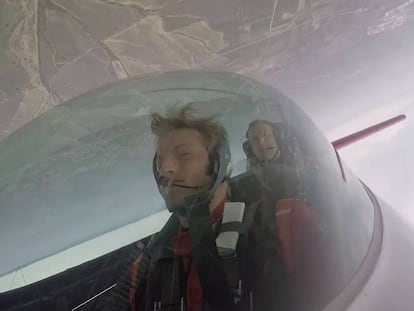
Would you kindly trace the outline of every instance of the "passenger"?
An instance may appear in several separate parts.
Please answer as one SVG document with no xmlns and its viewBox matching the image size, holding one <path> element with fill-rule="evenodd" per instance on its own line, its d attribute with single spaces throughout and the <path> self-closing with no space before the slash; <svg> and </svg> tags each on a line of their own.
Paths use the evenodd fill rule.
<svg viewBox="0 0 414 311">
<path fill-rule="evenodd" d="M 131 272 L 130 304 L 132 310 L 187 310 L 191 311 L 212 310 L 291 310 L 290 291 L 285 280 L 283 269 L 280 263 L 274 227 L 262 225 L 258 216 L 261 210 L 259 202 L 246 205 L 242 202 L 233 202 L 228 180 L 230 176 L 231 166 L 230 152 L 225 129 L 211 118 L 197 118 L 193 115 L 190 106 L 171 110 L 166 117 L 156 114 L 152 115 L 151 129 L 156 137 L 157 146 L 153 164 L 154 175 L 161 195 L 172 215 L 164 227 L 151 241 L 147 247 L 134 263 Z M 273 231 L 266 230 L 271 227 Z"/>
<path fill-rule="evenodd" d="M 254 166 L 266 163 L 272 161 L 277 161 L 280 157 L 281 152 L 280 152 L 278 135 L 277 130 L 274 124 L 268 121 L 264 120 L 255 120 L 250 123 L 247 131 L 245 136 L 247 140 L 243 144 L 243 149 L 249 162 L 249 166 Z"/>
<path fill-rule="evenodd" d="M 273 231 L 276 236 L 282 265 L 288 281 L 299 301 L 306 310 L 320 307 L 320 303 L 330 291 L 329 274 L 333 275 L 334 259 L 332 248 L 329 244 L 329 237 L 325 236 L 321 229 L 320 220 L 315 208 L 311 207 L 306 199 L 306 190 L 304 185 L 308 184 L 307 176 L 310 172 L 311 161 L 305 161 L 305 157 L 301 152 L 297 137 L 285 126 L 264 120 L 254 120 L 249 125 L 246 135 L 246 140 L 243 144 L 243 149 L 248 159 L 249 169 L 253 174 L 261 187 L 254 187 L 251 175 L 248 188 L 260 192 L 255 197 L 260 197 L 262 205 L 258 212 L 262 221 L 262 226 L 274 226 L 266 230 Z M 238 193 L 245 193 L 238 182 L 231 188 L 238 188 Z M 309 163 L 306 170 L 305 162 Z M 270 223 L 269 219 L 276 220 Z M 250 192 L 249 197 L 254 196 Z"/>
<path fill-rule="evenodd" d="M 266 120 L 257 119 L 251 122 L 249 125 L 245 135 L 246 139 L 242 146 L 247 158 L 247 170 L 255 174 L 266 196 L 271 196 L 273 202 L 278 199 L 283 198 L 303 198 L 305 194 L 304 182 L 301 175 L 303 170 L 303 161 L 300 160 L 300 152 L 296 137 L 288 131 L 287 127 L 279 123 L 273 123 Z"/>
</svg>

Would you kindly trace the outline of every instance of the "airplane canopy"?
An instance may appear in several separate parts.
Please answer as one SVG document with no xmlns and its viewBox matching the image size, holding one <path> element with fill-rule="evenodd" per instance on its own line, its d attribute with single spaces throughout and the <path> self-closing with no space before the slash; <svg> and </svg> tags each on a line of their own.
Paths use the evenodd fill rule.
<svg viewBox="0 0 414 311">
<path fill-rule="evenodd" d="M 218 72 L 180 71 L 145 76 L 119 82 L 85 94 L 50 110 L 13 134 L 0 144 L 0 242 L 2 255 L 0 259 L 0 277 L 13 274 L 17 271 L 104 235 L 110 240 L 110 233 L 130 224 L 163 215 L 158 222 L 136 227 L 132 235 L 137 241 L 160 229 L 168 215 L 153 176 L 152 166 L 156 143 L 150 128 L 150 115 L 155 112 L 163 114 L 173 106 L 179 107 L 189 103 L 200 115 L 213 116 L 227 131 L 232 160 L 232 183 L 243 193 L 237 197 L 240 201 L 269 195 L 276 205 L 284 200 L 299 202 L 311 211 L 317 225 L 316 229 L 336 255 L 330 258 L 339 276 L 333 288 L 341 288 L 357 270 L 367 252 L 373 231 L 373 207 L 369 197 L 361 184 L 340 161 L 334 149 L 312 122 L 296 104 L 273 88 L 238 74 Z M 246 136 L 249 124 L 255 120 L 271 126 L 277 146 L 277 154 L 261 161 L 255 153 L 260 153 L 260 134 Z M 250 138 L 250 159 L 246 157 L 243 145 Z M 115 240 L 114 250 L 132 241 Z M 253 180 L 254 187 L 242 188 L 244 180 Z M 10 284 L 10 289 L 29 284 Z"/>
</svg>

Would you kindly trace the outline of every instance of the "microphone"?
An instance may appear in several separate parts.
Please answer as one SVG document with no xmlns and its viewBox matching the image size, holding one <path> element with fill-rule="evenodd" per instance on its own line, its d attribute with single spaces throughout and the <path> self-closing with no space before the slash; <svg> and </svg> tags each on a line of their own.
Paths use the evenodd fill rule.
<svg viewBox="0 0 414 311">
<path fill-rule="evenodd" d="M 209 184 L 207 184 L 200 186 L 194 186 L 182 185 L 174 183 L 170 184 L 173 186 L 182 188 L 187 189 L 198 189 L 206 187 Z"/>
<path fill-rule="evenodd" d="M 205 192 L 203 191 L 210 188 L 211 184 L 207 183 L 203 185 L 198 186 L 179 184 L 175 183 L 167 178 L 161 177 L 158 181 L 158 188 L 162 197 L 163 197 L 167 205 L 167 209 L 172 212 L 179 216 L 183 217 L 187 217 L 189 211 L 194 204 L 198 204 L 202 203 L 207 202 L 204 198 L 205 195 L 199 195 Z M 184 189 L 198 190 L 196 195 L 191 195 L 185 199 L 184 197 L 184 202 L 177 205 L 172 205 L 169 203 L 168 194 L 172 186 L 177 187 Z"/>
<path fill-rule="evenodd" d="M 206 183 L 206 184 L 198 186 L 187 185 L 181 184 L 176 183 L 171 180 L 166 179 L 168 178 L 162 177 L 158 179 L 158 185 L 163 187 L 168 186 L 166 187 L 170 187 L 172 186 L 181 188 L 186 189 L 201 189 L 209 186 L 210 184 L 211 183 Z"/>
</svg>

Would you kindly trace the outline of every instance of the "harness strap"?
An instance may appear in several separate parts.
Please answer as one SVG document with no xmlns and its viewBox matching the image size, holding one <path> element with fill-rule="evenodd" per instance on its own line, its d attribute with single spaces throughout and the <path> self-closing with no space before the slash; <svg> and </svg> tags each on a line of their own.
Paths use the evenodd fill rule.
<svg viewBox="0 0 414 311">
<path fill-rule="evenodd" d="M 174 214 L 172 214 L 166 223 L 160 231 L 156 234 L 154 236 L 150 241 L 148 244 L 147 248 L 154 247 L 160 247 L 164 246 L 166 242 L 170 242 L 173 236 L 177 234 L 179 226 L 179 221 L 178 217 Z"/>
<path fill-rule="evenodd" d="M 211 226 L 209 208 L 203 204 L 196 206 L 190 211 L 189 224 L 189 228 L 193 245 L 193 250 L 192 254 L 203 290 L 203 295 L 211 308 L 218 311 L 223 310 L 235 310 L 236 308 L 226 277 L 218 252 L 213 231 Z"/>
<path fill-rule="evenodd" d="M 240 222 L 234 221 L 232 222 L 225 223 L 220 226 L 220 233 L 227 232 L 237 232 L 241 234 L 245 234 L 247 230 L 246 225 Z"/>
<path fill-rule="evenodd" d="M 176 257 L 172 260 L 163 260 L 166 262 L 160 265 L 159 266 L 161 271 L 162 281 L 160 285 L 161 287 L 161 309 L 170 310 L 181 310 L 182 306 L 181 304 L 185 294 L 185 290 L 180 282 L 182 279 L 181 275 L 182 267 L 182 261 Z"/>
<path fill-rule="evenodd" d="M 248 231 L 250 226 L 253 221 L 256 211 L 258 207 L 262 202 L 254 202 L 256 203 L 251 203 L 245 211 L 243 219 L 243 221 L 242 221 L 244 225 L 247 229 Z"/>
<path fill-rule="evenodd" d="M 216 236 L 212 229 L 210 218 L 209 209 L 201 205 L 192 209 L 189 225 L 193 248 L 192 255 L 203 291 L 203 295 L 212 311 L 236 310 L 234 289 L 231 289 L 235 282 L 239 282 L 246 273 L 246 267 L 248 231 L 260 202 L 252 203 L 245 209 L 242 222 L 233 221 L 222 224 L 219 229 L 220 233 L 233 231 L 240 233 L 240 239 L 234 259 L 222 258 L 219 254 L 215 240 Z M 172 237 L 178 233 L 179 223 L 178 217 L 173 214 L 158 234 L 153 237 L 146 248 L 152 250 L 151 259 L 147 257 L 145 261 L 151 260 L 153 264 L 144 264 L 139 266 L 140 275 L 148 273 L 146 300 L 155 306 L 147 305 L 147 310 L 182 310 L 186 291 L 179 282 L 183 276 L 179 274 L 183 271 L 179 257 L 175 258 L 174 249 L 166 247 L 165 242 L 171 243 Z M 144 257 L 148 256 L 148 252 L 144 251 Z"/>
</svg>

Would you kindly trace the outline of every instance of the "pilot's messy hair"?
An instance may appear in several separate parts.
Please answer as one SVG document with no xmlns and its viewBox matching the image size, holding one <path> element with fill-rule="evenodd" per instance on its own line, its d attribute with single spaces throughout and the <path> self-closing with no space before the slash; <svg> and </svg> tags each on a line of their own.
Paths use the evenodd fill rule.
<svg viewBox="0 0 414 311">
<path fill-rule="evenodd" d="M 196 116 L 196 110 L 192 107 L 193 103 L 190 103 L 180 107 L 176 105 L 168 110 L 165 117 L 158 113 L 153 113 L 151 116 L 151 129 L 156 138 L 158 139 L 170 131 L 177 129 L 192 129 L 198 131 L 203 138 L 208 151 L 210 153 L 225 144 L 227 138 L 227 134 L 225 128 L 215 120 L 216 116 L 210 116 L 204 117 Z"/>
</svg>

